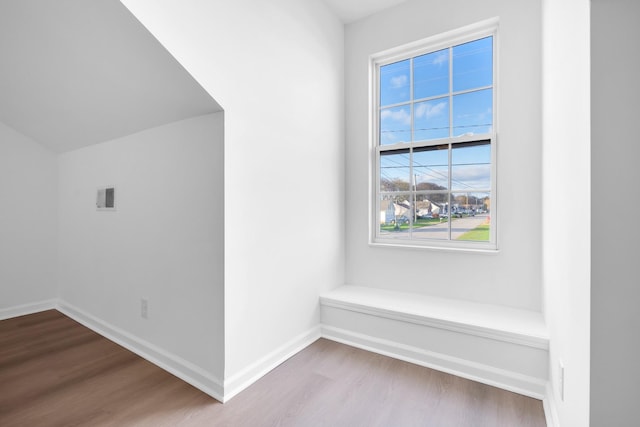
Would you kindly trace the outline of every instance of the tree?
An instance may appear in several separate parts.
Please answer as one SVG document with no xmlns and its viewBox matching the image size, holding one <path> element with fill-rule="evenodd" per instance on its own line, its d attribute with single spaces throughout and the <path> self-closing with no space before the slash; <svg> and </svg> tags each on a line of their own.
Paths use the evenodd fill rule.
<svg viewBox="0 0 640 427">
<path fill-rule="evenodd" d="M 410 183 L 400 178 L 394 178 L 390 180 L 383 177 L 380 182 L 381 187 L 381 191 L 409 191 L 410 187 Z"/>
</svg>

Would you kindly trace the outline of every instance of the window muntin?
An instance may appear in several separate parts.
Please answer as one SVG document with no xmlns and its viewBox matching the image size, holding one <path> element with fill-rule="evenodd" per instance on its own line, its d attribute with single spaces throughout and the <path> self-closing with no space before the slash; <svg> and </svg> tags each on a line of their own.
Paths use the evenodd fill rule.
<svg viewBox="0 0 640 427">
<path fill-rule="evenodd" d="M 375 226 L 373 232 L 373 243 L 400 245 L 495 249 L 495 122 L 494 115 L 495 83 L 495 27 L 477 35 L 432 50 L 422 47 L 422 51 L 391 60 L 374 59 L 376 74 L 374 93 L 378 94 L 374 113 L 377 125 L 375 135 Z"/>
</svg>

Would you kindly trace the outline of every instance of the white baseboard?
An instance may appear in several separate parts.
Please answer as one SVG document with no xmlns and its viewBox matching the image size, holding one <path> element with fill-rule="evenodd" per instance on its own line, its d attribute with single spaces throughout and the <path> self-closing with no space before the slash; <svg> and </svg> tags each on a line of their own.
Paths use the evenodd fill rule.
<svg viewBox="0 0 640 427">
<path fill-rule="evenodd" d="M 546 391 L 545 396 L 543 400 L 543 405 L 546 421 L 547 427 L 560 427 L 559 419 L 555 397 L 550 380 L 546 386 Z"/>
<path fill-rule="evenodd" d="M 224 398 L 224 388 L 220 380 L 196 365 L 133 335 L 121 329 L 109 324 L 94 316 L 79 309 L 64 301 L 58 301 L 57 310 L 99 334 L 129 350 L 197 388 L 217 400 L 222 402 Z"/>
<path fill-rule="evenodd" d="M 224 402 L 228 401 L 282 363 L 314 342 L 321 337 L 319 325 L 306 332 L 299 335 L 259 360 L 225 380 L 224 385 Z"/>
<path fill-rule="evenodd" d="M 541 400 L 545 397 L 545 381 L 537 378 L 446 355 L 399 343 L 346 330 L 330 326 L 321 325 L 322 337 L 338 342 L 394 358 L 448 373 Z"/>
<path fill-rule="evenodd" d="M 321 337 L 319 325 L 291 340 L 285 344 L 223 382 L 197 366 L 185 360 L 100 319 L 62 300 L 53 299 L 47 301 L 0 309 L 0 320 L 26 315 L 46 310 L 55 309 L 97 333 L 131 351 L 206 393 L 221 402 L 226 402 L 245 389 L 276 367 Z"/>
<path fill-rule="evenodd" d="M 51 299 L 43 301 L 26 304 L 5 308 L 0 309 L 0 320 L 3 320 L 48 310 L 56 309 L 57 305 L 57 299 Z"/>
</svg>

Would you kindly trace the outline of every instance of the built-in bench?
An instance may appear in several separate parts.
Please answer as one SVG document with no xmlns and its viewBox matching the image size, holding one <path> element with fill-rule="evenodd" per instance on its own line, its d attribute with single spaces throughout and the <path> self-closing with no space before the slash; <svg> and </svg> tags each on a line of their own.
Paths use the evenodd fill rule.
<svg viewBox="0 0 640 427">
<path fill-rule="evenodd" d="M 543 398 L 547 379 L 549 338 L 542 313 L 501 306 L 358 286 L 342 286 L 320 297 L 321 307 L 322 335 L 327 338 L 503 388 L 538 398 Z"/>
</svg>

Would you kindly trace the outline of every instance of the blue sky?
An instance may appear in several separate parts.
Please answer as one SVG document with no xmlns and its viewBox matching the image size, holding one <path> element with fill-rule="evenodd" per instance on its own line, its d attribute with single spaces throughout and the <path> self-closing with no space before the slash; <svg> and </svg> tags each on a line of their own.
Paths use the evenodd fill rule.
<svg viewBox="0 0 640 427">
<path fill-rule="evenodd" d="M 492 37 L 482 39 L 416 57 L 411 61 L 405 60 L 383 66 L 380 70 L 380 145 L 387 145 L 413 141 L 431 140 L 450 137 L 450 116 L 453 122 L 452 136 L 489 133 L 492 129 L 493 119 L 492 89 L 480 89 L 491 85 L 493 76 Z M 452 190 L 468 191 L 472 189 L 490 189 L 490 166 L 491 160 L 490 145 L 454 149 L 452 153 Z M 414 153 L 413 178 L 419 182 L 431 182 L 446 187 L 448 179 L 448 150 L 431 150 Z M 381 155 L 381 178 L 401 178 L 411 183 L 408 153 Z M 410 85 L 411 67 L 413 67 L 413 99 Z M 450 72 L 453 77 L 451 85 L 449 78 Z M 450 85 L 454 93 L 449 93 Z"/>
<path fill-rule="evenodd" d="M 419 184 L 423 182 L 427 182 L 448 188 L 448 149 L 437 149 L 413 152 L 413 177 L 411 177 L 410 158 L 409 152 L 388 152 L 381 154 L 381 178 L 385 178 L 390 180 L 399 178 L 406 182 L 413 184 L 414 179 Z M 483 190 L 490 189 L 491 155 L 490 145 L 468 146 L 452 149 L 452 190 L 464 191 Z"/>
<path fill-rule="evenodd" d="M 492 85 L 493 66 L 492 55 L 492 36 L 479 40 L 456 46 L 451 49 L 452 61 L 450 65 L 449 48 L 413 58 L 413 100 L 426 100 L 414 103 L 412 112 L 410 78 L 412 65 L 410 59 L 382 66 L 380 70 L 380 117 L 381 145 L 385 145 L 411 141 L 412 136 L 411 119 L 413 113 L 414 125 L 414 141 L 443 138 L 449 136 L 449 110 L 452 105 L 453 137 L 468 133 L 480 134 L 490 132 L 493 121 L 492 112 L 492 89 L 460 94 L 455 93 Z M 452 75 L 453 97 L 449 96 L 449 80 L 450 66 Z"/>
</svg>

